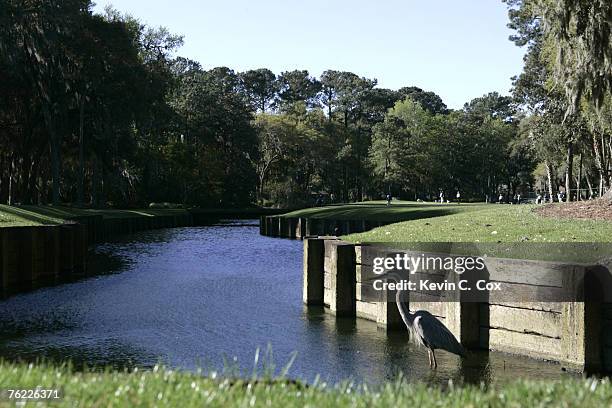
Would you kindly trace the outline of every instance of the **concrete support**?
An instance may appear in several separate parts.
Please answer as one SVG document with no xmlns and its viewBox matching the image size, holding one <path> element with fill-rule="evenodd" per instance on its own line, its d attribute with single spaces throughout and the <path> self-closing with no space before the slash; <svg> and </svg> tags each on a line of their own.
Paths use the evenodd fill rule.
<svg viewBox="0 0 612 408">
<path fill-rule="evenodd" d="M 564 273 L 563 280 L 563 286 L 572 301 L 564 302 L 562 307 L 561 322 L 561 363 L 564 368 L 579 371 L 600 371 L 602 367 L 600 307 L 600 303 L 588 301 L 585 297 L 585 280 L 587 276 L 586 268 L 576 267 L 572 271 Z"/>
<path fill-rule="evenodd" d="M 325 290 L 325 303 L 328 304 L 331 312 L 339 316 L 355 316 L 356 310 L 356 289 L 355 254 L 354 245 L 346 242 L 335 240 L 326 240 L 324 244 L 325 250 L 325 258 L 324 267 L 325 279 L 329 279 L 329 289 Z"/>
<path fill-rule="evenodd" d="M 324 305 L 324 261 L 325 255 L 324 240 L 316 238 L 306 238 L 303 242 L 304 247 L 303 266 L 303 302 L 308 305 Z"/>
<path fill-rule="evenodd" d="M 446 302 L 442 305 L 445 309 L 445 324 L 465 348 L 479 348 L 480 329 L 479 308 L 479 304 L 475 302 L 464 302 L 462 298 L 465 296 L 465 292 L 458 290 L 454 290 L 445 292 Z M 447 275 L 446 280 L 453 283 L 458 286 L 461 279 L 466 279 L 467 276 L 450 271 Z"/>
<path fill-rule="evenodd" d="M 379 300 L 377 304 L 377 317 L 376 321 L 379 328 L 391 331 L 392 330 L 405 330 L 406 328 L 401 318 L 395 299 L 395 291 L 379 291 Z"/>
</svg>

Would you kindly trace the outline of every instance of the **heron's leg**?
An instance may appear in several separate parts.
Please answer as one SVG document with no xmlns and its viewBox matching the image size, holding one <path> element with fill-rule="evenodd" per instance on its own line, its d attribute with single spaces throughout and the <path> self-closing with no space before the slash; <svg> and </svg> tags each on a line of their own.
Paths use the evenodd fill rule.
<svg viewBox="0 0 612 408">
<path fill-rule="evenodd" d="M 432 352 L 433 362 L 433 367 L 436 368 L 437 368 L 437 361 L 435 355 L 435 350 L 432 349 L 431 354 Z"/>
</svg>

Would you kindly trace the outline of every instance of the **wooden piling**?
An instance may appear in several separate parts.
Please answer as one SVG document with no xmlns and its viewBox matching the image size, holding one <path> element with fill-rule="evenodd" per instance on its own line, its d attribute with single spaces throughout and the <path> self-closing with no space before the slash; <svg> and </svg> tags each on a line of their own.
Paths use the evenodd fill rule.
<svg viewBox="0 0 612 408">
<path fill-rule="evenodd" d="M 303 244 L 304 248 L 303 257 L 303 302 L 308 305 L 324 305 L 324 263 L 325 253 L 324 240 L 316 238 L 305 238 Z"/>
<path fill-rule="evenodd" d="M 561 317 L 561 364 L 567 369 L 579 371 L 600 371 L 602 367 L 602 353 L 600 329 L 600 304 L 595 301 L 589 301 L 585 292 L 585 280 L 587 276 L 587 268 L 575 267 L 572 271 L 564 274 L 563 279 L 563 286 L 569 295 L 570 301 L 563 302 Z"/>
<path fill-rule="evenodd" d="M 339 316 L 355 316 L 356 311 L 355 298 L 356 283 L 355 278 L 355 254 L 354 245 L 347 242 L 336 240 L 326 240 L 324 244 L 325 250 L 324 273 L 324 279 L 329 281 L 329 288 L 324 291 L 324 300 L 329 306 L 331 312 Z"/>
</svg>

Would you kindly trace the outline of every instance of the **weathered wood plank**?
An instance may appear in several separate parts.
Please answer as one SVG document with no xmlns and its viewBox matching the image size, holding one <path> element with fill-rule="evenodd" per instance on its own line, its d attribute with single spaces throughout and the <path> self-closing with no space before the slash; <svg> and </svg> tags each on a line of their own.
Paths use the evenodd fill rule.
<svg viewBox="0 0 612 408">
<path fill-rule="evenodd" d="M 327 272 L 324 272 L 323 276 L 324 282 L 324 288 L 327 289 L 331 288 L 331 273 Z"/>
<path fill-rule="evenodd" d="M 484 261 L 491 280 L 536 285 L 562 287 L 562 278 L 564 274 L 574 272 L 576 268 L 582 268 L 576 265 L 542 261 L 496 258 L 488 258 Z"/>
<path fill-rule="evenodd" d="M 445 297 L 444 295 L 441 296 L 433 295 L 423 292 L 419 292 L 411 291 L 408 296 L 409 299 L 411 303 L 416 302 L 440 302 L 444 301 Z"/>
<path fill-rule="evenodd" d="M 498 301 L 497 299 L 489 303 L 495 305 L 525 309 L 536 310 L 549 312 L 562 313 L 562 302 L 522 302 L 502 301 Z"/>
<path fill-rule="evenodd" d="M 425 310 L 436 316 L 441 317 L 445 317 L 446 311 L 445 303 L 441 302 L 412 302 L 412 300 L 409 304 L 409 308 L 411 312 L 418 310 Z"/>
<path fill-rule="evenodd" d="M 555 338 L 560 338 L 561 334 L 560 323 L 561 313 L 548 312 L 525 309 L 520 309 L 495 305 L 480 304 L 480 322 L 481 326 L 495 328 L 500 328 L 519 332 L 542 335 Z"/>
<path fill-rule="evenodd" d="M 565 288 L 555 287 L 545 287 L 528 284 L 500 282 L 500 289 L 495 291 L 491 291 L 487 294 L 483 293 L 487 298 L 488 303 L 515 302 L 536 302 L 540 303 L 555 302 L 557 303 L 568 298 Z"/>
<path fill-rule="evenodd" d="M 357 300 L 356 305 L 356 313 L 357 317 L 363 318 L 368 320 L 377 321 L 378 307 L 377 303 L 373 302 L 366 302 Z"/>
<path fill-rule="evenodd" d="M 526 355 L 537 358 L 544 359 L 558 359 L 561 355 L 561 340 L 532 334 L 520 333 L 502 329 L 496 329 L 480 328 L 480 346 L 484 348 L 488 347 L 493 350 Z"/>
</svg>

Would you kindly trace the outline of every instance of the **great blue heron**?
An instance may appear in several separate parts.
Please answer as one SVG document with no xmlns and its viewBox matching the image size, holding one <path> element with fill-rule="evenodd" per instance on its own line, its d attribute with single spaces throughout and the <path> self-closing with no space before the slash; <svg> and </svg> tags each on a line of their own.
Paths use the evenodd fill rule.
<svg viewBox="0 0 612 408">
<path fill-rule="evenodd" d="M 395 299 L 398 310 L 408 330 L 413 341 L 418 345 L 427 348 L 430 367 L 437 368 L 437 362 L 435 354 L 436 349 L 444 350 L 462 357 L 466 357 L 466 351 L 451 332 L 444 324 L 428 311 L 422 310 L 417 310 L 411 313 L 408 307 L 402 301 L 401 295 L 403 291 L 397 289 Z M 390 272 L 378 278 L 383 278 L 389 280 L 400 281 L 398 272 Z"/>
</svg>

